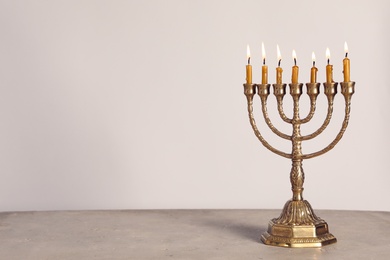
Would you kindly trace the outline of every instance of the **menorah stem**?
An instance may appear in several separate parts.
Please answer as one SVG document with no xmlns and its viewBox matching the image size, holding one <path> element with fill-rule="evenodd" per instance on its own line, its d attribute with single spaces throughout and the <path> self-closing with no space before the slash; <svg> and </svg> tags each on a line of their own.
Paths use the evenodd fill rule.
<svg viewBox="0 0 390 260">
<path fill-rule="evenodd" d="M 304 178 L 304 174 L 302 166 L 302 161 L 301 157 L 302 155 L 301 138 L 301 134 L 300 130 L 301 122 L 299 112 L 299 100 L 302 93 L 302 84 L 290 84 L 290 93 L 293 98 L 293 114 L 292 123 L 293 131 L 291 141 L 292 139 L 292 168 L 290 174 L 290 179 L 292 187 L 293 197 L 293 201 L 300 201 L 303 199 L 302 197 Z"/>
<path fill-rule="evenodd" d="M 303 187 L 304 179 L 305 178 L 303 169 L 302 164 L 302 159 L 292 159 L 292 167 L 290 175 L 290 179 L 292 187 L 293 196 L 292 200 L 295 201 L 299 201 L 303 200 L 302 194 L 304 189 Z"/>
</svg>

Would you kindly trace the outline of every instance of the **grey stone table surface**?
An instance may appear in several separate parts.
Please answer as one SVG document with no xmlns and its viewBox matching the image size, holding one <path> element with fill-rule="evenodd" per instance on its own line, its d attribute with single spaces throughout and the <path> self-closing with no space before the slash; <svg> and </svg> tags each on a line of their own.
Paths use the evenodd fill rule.
<svg viewBox="0 0 390 260">
<path fill-rule="evenodd" d="M 338 243 L 319 248 L 283 248 L 263 245 L 260 241 L 260 234 L 266 230 L 268 221 L 280 214 L 280 210 L 114 210 L 110 211 L 63 211 L 41 212 L 0 212 L 0 259 L 194 259 L 390 259 L 390 212 L 350 211 L 335 211 L 317 210 L 316 214 L 328 222 L 331 231 L 338 239 Z"/>
</svg>

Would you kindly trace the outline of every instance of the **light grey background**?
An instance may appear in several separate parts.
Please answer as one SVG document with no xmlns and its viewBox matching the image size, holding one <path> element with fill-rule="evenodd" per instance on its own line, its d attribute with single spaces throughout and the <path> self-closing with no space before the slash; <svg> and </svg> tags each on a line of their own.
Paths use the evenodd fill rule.
<svg viewBox="0 0 390 260">
<path fill-rule="evenodd" d="M 254 82 L 260 81 L 261 42 L 265 42 L 270 81 L 275 82 L 276 44 L 280 45 L 283 57 L 284 81 L 289 83 L 292 63 L 291 50 L 296 48 L 301 82 L 308 82 L 312 50 L 317 54 L 318 80 L 325 81 L 325 48 L 330 47 L 335 81 L 342 81 L 343 43 L 347 41 L 350 49 L 351 77 L 356 83 L 350 124 L 344 137 L 335 149 L 323 156 L 303 162 L 306 175 L 304 196 L 316 209 L 390 210 L 389 124 L 389 18 L 390 2 L 386 1 L 97 1 L 2 1 L 0 5 L 0 211 L 32 210 L 189 208 L 280 208 L 291 196 L 289 179 L 290 161 L 272 154 L 258 142 L 249 124 L 242 84 L 245 78 L 246 44 L 251 45 Z M 340 129 L 344 110 L 343 97 L 339 94 L 336 98 L 333 121 L 323 135 L 303 145 L 304 152 L 313 152 L 327 145 Z M 255 111 L 259 127 L 272 145 L 289 152 L 289 143 L 274 136 L 265 126 L 260 114 L 259 103 L 257 98 Z M 312 122 L 301 130 L 307 134 L 319 127 L 326 114 L 326 100 L 323 94 L 319 97 L 317 113 Z M 269 111 L 277 127 L 286 132 L 292 131 L 277 118 L 274 97 L 270 96 Z M 291 115 L 291 102 L 288 95 L 285 102 L 286 114 Z M 302 115 L 307 112 L 308 98 L 302 98 Z"/>
</svg>

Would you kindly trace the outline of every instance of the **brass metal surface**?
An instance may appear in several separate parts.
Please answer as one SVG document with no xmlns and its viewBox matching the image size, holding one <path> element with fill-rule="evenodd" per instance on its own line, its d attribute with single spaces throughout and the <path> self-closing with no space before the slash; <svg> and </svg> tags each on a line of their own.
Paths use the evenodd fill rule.
<svg viewBox="0 0 390 260">
<path fill-rule="evenodd" d="M 300 98 L 303 93 L 303 84 L 299 83 L 289 84 L 290 95 L 293 100 L 293 114 L 292 118 L 287 117 L 284 112 L 283 105 L 283 100 L 286 94 L 286 84 L 273 84 L 273 89 L 277 102 L 277 106 L 280 117 L 285 122 L 292 125 L 292 134 L 290 135 L 281 132 L 273 125 L 269 117 L 267 109 L 267 100 L 270 93 L 270 84 L 244 84 L 244 92 L 247 98 L 249 119 L 255 134 L 260 141 L 266 148 L 275 153 L 292 161 L 292 168 L 290 174 L 290 180 L 292 188 L 292 199 L 287 202 L 284 207 L 280 216 L 271 220 L 269 223 L 267 232 L 261 235 L 261 239 L 265 244 L 284 247 L 318 247 L 337 242 L 336 238 L 329 232 L 328 225 L 325 221 L 316 216 L 311 206 L 308 201 L 304 200 L 302 195 L 305 176 L 302 165 L 302 160 L 313 158 L 329 151 L 340 141 L 348 125 L 350 113 L 351 99 L 354 92 L 355 82 L 341 82 L 341 93 L 344 97 L 345 101 L 345 116 L 340 131 L 332 142 L 323 149 L 313 153 L 307 154 L 302 154 L 302 142 L 316 137 L 324 131 L 328 125 L 331 119 L 333 111 L 333 102 L 334 98 L 337 93 L 337 82 L 324 83 L 324 92 L 328 101 L 328 109 L 326 117 L 322 125 L 317 130 L 310 134 L 301 136 L 301 125 L 310 122 L 315 113 L 317 96 L 320 94 L 320 83 L 306 83 L 306 92 L 310 99 L 310 110 L 306 117 L 301 118 L 299 112 L 299 102 Z M 284 139 L 291 140 L 292 146 L 292 153 L 286 153 L 279 150 L 270 145 L 263 137 L 257 127 L 253 113 L 253 99 L 257 91 L 260 98 L 263 116 L 268 127 L 278 136 Z"/>
</svg>

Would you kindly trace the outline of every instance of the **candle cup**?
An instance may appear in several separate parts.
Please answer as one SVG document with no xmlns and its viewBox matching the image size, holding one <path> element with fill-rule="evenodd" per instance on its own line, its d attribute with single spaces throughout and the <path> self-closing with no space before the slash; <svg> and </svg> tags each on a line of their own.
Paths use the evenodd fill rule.
<svg viewBox="0 0 390 260">
<path fill-rule="evenodd" d="M 257 84 L 258 91 L 258 95 L 261 96 L 268 97 L 270 93 L 270 84 Z"/>
<path fill-rule="evenodd" d="M 334 97 L 337 93 L 337 87 L 338 83 L 336 82 L 330 82 L 332 83 L 325 82 L 324 84 L 323 82 L 324 88 L 324 92 L 326 96 L 330 97 Z"/>
<path fill-rule="evenodd" d="M 274 92 L 274 95 L 277 97 L 281 97 L 283 98 L 285 96 L 286 92 L 286 88 L 287 84 L 272 84 Z"/>
<path fill-rule="evenodd" d="M 290 85 L 289 83 L 290 91 L 290 95 L 294 97 L 295 96 L 300 97 L 302 94 L 302 90 L 303 84 L 301 83 L 291 83 Z"/>
<path fill-rule="evenodd" d="M 355 82 L 351 81 L 347 82 L 342 82 L 340 83 L 341 87 L 341 92 L 345 98 L 350 97 L 354 94 L 355 90 Z"/>
<path fill-rule="evenodd" d="M 307 94 L 311 97 L 315 97 L 316 98 L 320 93 L 320 88 L 321 84 L 319 83 L 306 83 L 307 90 Z"/>
<path fill-rule="evenodd" d="M 246 83 L 245 85 L 244 83 L 244 91 L 245 95 L 249 96 L 253 96 L 252 97 L 256 94 L 256 84 L 250 84 Z"/>
</svg>

